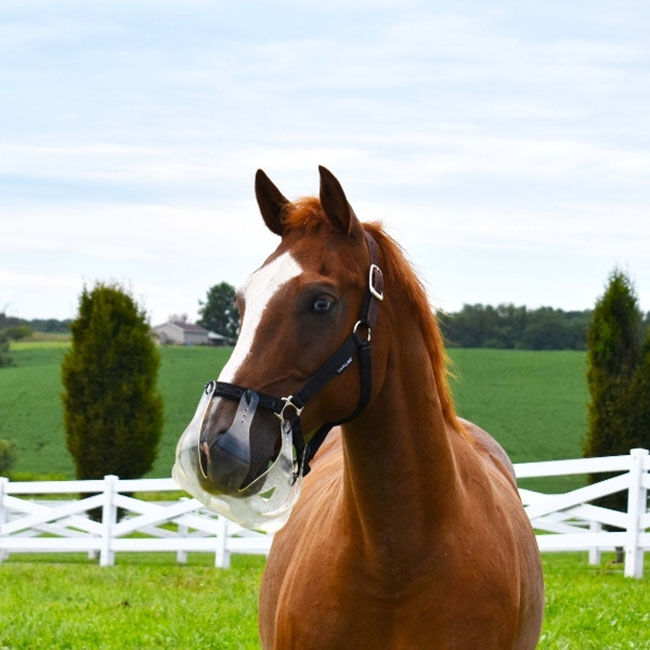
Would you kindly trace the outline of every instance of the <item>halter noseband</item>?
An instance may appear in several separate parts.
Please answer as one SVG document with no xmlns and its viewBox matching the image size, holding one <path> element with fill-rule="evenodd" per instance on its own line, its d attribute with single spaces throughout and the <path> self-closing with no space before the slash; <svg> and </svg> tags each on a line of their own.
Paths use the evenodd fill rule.
<svg viewBox="0 0 650 650">
<path fill-rule="evenodd" d="M 371 332 L 376 322 L 379 304 L 383 299 L 383 274 L 378 264 L 377 245 L 373 237 L 366 231 L 365 236 L 370 258 L 367 289 L 359 317 L 347 339 L 298 391 L 291 395 L 279 398 L 226 382 L 211 382 L 206 387 L 213 395 L 239 402 L 238 412 L 243 409 L 251 413 L 245 431 L 240 431 L 247 436 L 254 411 L 259 407 L 272 411 L 280 419 L 282 431 L 290 430 L 297 457 L 294 466 L 294 481 L 301 472 L 305 476 L 310 470 L 310 462 L 333 427 L 353 419 L 359 415 L 368 404 L 371 393 Z M 360 399 L 353 414 L 342 420 L 324 423 L 314 434 L 307 444 L 304 439 L 300 415 L 311 398 L 321 390 L 329 380 L 339 376 L 352 365 L 355 353 L 358 353 L 360 368 Z M 244 453 L 235 453 L 239 461 L 250 462 L 249 449 L 241 449 L 247 446 L 247 440 L 229 440 L 230 431 L 223 434 L 222 448 L 239 449 Z"/>
</svg>

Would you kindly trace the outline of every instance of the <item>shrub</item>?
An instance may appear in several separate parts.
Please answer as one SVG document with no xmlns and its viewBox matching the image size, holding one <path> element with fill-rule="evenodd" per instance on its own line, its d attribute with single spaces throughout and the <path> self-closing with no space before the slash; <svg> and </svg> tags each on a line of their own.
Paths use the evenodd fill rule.
<svg viewBox="0 0 650 650">
<path fill-rule="evenodd" d="M 78 479 L 99 478 L 107 474 L 115 474 L 123 478 L 137 478 L 143 476 L 151 467 L 156 455 L 162 431 L 162 401 L 156 387 L 159 355 L 150 335 L 144 312 L 139 309 L 131 297 L 118 286 L 97 284 L 91 291 L 85 288 L 80 298 L 78 316 L 71 326 L 73 347 L 64 358 L 62 366 L 64 417 L 67 447 L 73 457 Z"/>
<path fill-rule="evenodd" d="M 9 350 L 9 342 L 7 338 L 1 330 L 0 333 L 0 368 L 14 365 L 13 359 L 10 355 Z"/>
<path fill-rule="evenodd" d="M 15 445 L 11 440 L 0 439 L 0 475 L 4 475 L 11 467 L 15 462 L 17 454 Z"/>
</svg>

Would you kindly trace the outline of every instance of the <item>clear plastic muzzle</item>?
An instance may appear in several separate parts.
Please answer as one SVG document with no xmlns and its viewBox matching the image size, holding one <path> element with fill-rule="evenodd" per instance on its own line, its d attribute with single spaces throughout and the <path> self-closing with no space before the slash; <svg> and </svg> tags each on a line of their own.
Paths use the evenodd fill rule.
<svg viewBox="0 0 650 650">
<path fill-rule="evenodd" d="M 279 530 L 287 521 L 292 507 L 299 497 L 302 477 L 302 468 L 295 469 L 295 460 L 291 429 L 286 422 L 280 425 L 281 444 L 280 452 L 265 472 L 240 491 L 242 495 L 211 494 L 201 484 L 202 472 L 199 447 L 202 424 L 211 401 L 214 397 L 215 383 L 210 381 L 204 390 L 194 415 L 177 444 L 175 464 L 172 469 L 172 476 L 178 485 L 210 509 L 246 528 L 270 533 Z"/>
</svg>

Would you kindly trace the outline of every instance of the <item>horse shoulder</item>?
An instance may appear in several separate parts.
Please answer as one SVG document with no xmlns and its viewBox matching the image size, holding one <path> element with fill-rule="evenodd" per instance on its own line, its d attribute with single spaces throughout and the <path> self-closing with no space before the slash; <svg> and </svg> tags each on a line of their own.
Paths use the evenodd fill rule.
<svg viewBox="0 0 650 650">
<path fill-rule="evenodd" d="M 515 471 L 512 463 L 508 455 L 501 445 L 489 434 L 478 426 L 470 421 L 458 418 L 477 452 L 483 459 L 487 463 L 499 472 L 516 491 L 517 488 Z"/>
</svg>

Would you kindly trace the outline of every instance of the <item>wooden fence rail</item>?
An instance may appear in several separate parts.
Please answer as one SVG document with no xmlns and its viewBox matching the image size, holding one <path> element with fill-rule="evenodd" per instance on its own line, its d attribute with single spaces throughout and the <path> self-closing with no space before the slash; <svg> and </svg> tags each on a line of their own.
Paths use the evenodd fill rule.
<svg viewBox="0 0 650 650">
<path fill-rule="evenodd" d="M 13 482 L 0 476 L 0 561 L 17 552 L 87 552 L 92 557 L 99 555 L 100 566 L 114 565 L 116 552 L 176 552 L 178 562 L 186 561 L 188 552 L 214 552 L 216 567 L 229 567 L 231 553 L 268 554 L 272 540 L 270 536 L 246 530 L 206 509 L 197 500 L 178 496 L 179 491 L 172 479 L 121 480 L 114 476 L 106 476 L 103 480 L 75 481 Z M 620 546 L 625 552 L 625 576 L 642 578 L 644 552 L 650 550 L 650 516 L 647 497 L 650 486 L 650 455 L 646 449 L 632 449 L 629 455 L 597 458 L 515 464 L 518 479 L 578 474 L 617 473 L 614 477 L 563 494 L 549 494 L 521 488 L 520 492 L 526 511 L 538 533 L 537 540 L 541 551 L 588 551 L 591 564 L 600 562 L 600 553 Z M 627 492 L 627 512 L 621 512 L 593 505 L 594 499 L 620 491 Z M 133 493 L 146 494 L 136 499 Z"/>
</svg>

